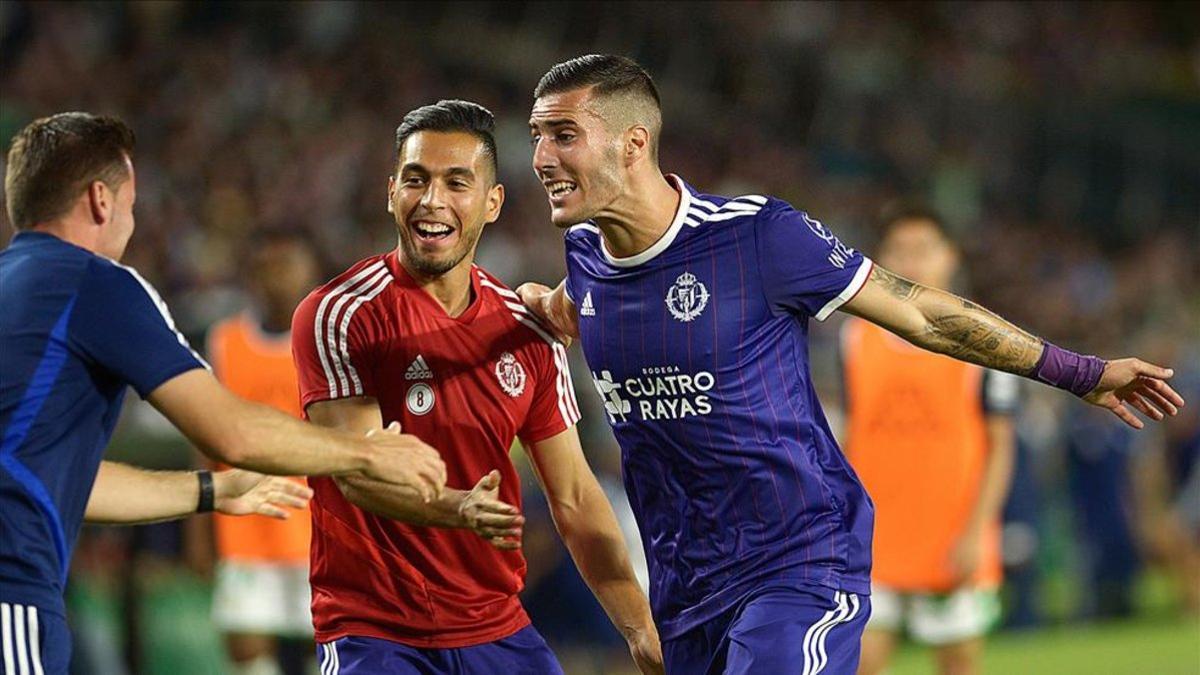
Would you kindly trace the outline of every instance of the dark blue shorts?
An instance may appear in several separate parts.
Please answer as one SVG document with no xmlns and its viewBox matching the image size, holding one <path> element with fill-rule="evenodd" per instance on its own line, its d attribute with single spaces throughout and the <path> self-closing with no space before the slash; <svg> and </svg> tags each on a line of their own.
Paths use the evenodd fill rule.
<svg viewBox="0 0 1200 675">
<path fill-rule="evenodd" d="M 37 673 L 47 675 L 68 675 L 71 654 L 71 636 L 65 619 L 57 614 L 28 605 L 0 601 L 0 642 L 3 659 L 0 663 L 0 673 Z"/>
<path fill-rule="evenodd" d="M 869 596 L 844 593 L 813 585 L 777 582 L 754 589 L 731 609 L 711 620 L 677 637 L 662 643 L 667 675 L 854 675 L 858 666 L 862 633 L 870 611 Z"/>
<path fill-rule="evenodd" d="M 350 636 L 317 646 L 321 675 L 373 675 L 382 673 L 402 675 L 563 675 L 562 668 L 542 637 L 531 625 L 504 639 L 475 646 L 443 649 L 413 647 L 382 639 Z"/>
</svg>

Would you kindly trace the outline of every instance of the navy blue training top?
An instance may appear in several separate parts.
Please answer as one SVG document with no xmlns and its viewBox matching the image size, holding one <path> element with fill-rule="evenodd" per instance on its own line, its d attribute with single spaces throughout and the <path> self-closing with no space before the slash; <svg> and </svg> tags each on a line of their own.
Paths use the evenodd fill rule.
<svg viewBox="0 0 1200 675">
<path fill-rule="evenodd" d="M 42 232 L 20 232 L 0 254 L 0 597 L 6 602 L 32 605 L 63 615 L 62 595 L 71 556 L 103 453 L 118 417 L 127 385 L 145 397 L 173 376 L 206 365 L 180 334 L 159 294 L 132 269 Z"/>
</svg>

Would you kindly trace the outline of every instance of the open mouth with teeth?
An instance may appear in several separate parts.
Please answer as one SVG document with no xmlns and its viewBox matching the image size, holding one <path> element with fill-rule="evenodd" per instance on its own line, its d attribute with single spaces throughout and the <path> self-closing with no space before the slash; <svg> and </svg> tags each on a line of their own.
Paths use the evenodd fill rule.
<svg viewBox="0 0 1200 675">
<path fill-rule="evenodd" d="M 417 240 L 425 243 L 439 243 L 449 239 L 455 232 L 454 228 L 443 223 L 421 220 L 412 223 L 411 229 L 414 235 Z"/>
<path fill-rule="evenodd" d="M 574 183 L 569 181 L 556 181 L 545 184 L 545 186 L 551 200 L 559 200 L 574 192 L 578 186 Z"/>
</svg>

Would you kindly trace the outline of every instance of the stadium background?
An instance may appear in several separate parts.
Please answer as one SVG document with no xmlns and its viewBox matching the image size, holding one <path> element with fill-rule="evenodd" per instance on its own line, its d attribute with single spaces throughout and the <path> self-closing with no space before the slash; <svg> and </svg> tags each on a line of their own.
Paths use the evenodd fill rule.
<svg viewBox="0 0 1200 675">
<path fill-rule="evenodd" d="M 510 283 L 558 280 L 564 272 L 559 234 L 548 224 L 545 197 L 530 170 L 526 122 L 533 84 L 551 64 L 584 52 L 618 52 L 636 57 L 657 78 L 666 104 L 662 165 L 710 193 L 773 193 L 809 210 L 870 255 L 873 214 L 891 197 L 926 197 L 947 216 L 967 255 L 959 290 L 1054 341 L 1107 355 L 1138 353 L 1176 366 L 1179 391 L 1193 403 L 1182 418 L 1136 437 L 1055 391 L 1027 385 L 1019 424 L 1021 461 L 1006 515 L 1006 625 L 989 649 L 988 673 L 1200 673 L 1200 609 L 1162 563 L 1172 544 L 1200 538 L 1169 515 L 1199 505 L 1177 501 L 1178 485 L 1200 455 L 1200 36 L 1200 11 L 1194 3 L 970 3 L 440 4 L 13 3 L 0 4 L 0 135 L 7 139 L 32 118 L 71 108 L 120 115 L 138 132 L 138 228 L 126 258 L 162 291 L 182 328 L 194 337 L 244 303 L 238 263 L 250 233 L 260 226 L 297 228 L 320 244 L 331 274 L 359 257 L 394 246 L 394 229 L 383 207 L 395 125 L 413 107 L 445 97 L 474 99 L 497 113 L 501 178 L 510 191 L 503 216 L 482 238 L 479 262 Z M 219 643 L 208 619 L 209 565 L 184 525 L 93 529 L 81 539 L 70 591 L 80 673 L 220 673 Z M 570 565 L 530 482 L 527 607 L 572 673 L 625 672 L 626 651 Z M 109 456 L 156 467 L 185 466 L 192 451 L 150 407 L 131 400 Z M 621 501 L 617 451 L 576 349 L 572 354 L 588 455 L 615 500 Z M 833 347 L 837 325 L 816 328 L 814 363 L 833 419 L 839 417 Z M 928 656 L 907 650 L 893 672 L 928 672 Z"/>
</svg>

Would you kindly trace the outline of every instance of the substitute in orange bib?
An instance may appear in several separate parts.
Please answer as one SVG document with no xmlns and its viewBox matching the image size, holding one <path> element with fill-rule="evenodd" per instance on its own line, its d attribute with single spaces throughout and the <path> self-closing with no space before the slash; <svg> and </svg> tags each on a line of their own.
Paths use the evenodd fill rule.
<svg viewBox="0 0 1200 675">
<path fill-rule="evenodd" d="M 847 455 L 876 506 L 872 580 L 873 611 L 864 634 L 860 674 L 880 673 L 886 668 L 898 634 L 904 627 L 915 641 L 935 647 L 941 674 L 977 673 L 985 634 L 999 616 L 998 588 L 1001 582 L 1000 513 L 1011 475 L 1015 440 L 1011 418 L 1017 398 L 1018 381 L 1015 375 L 985 369 L 921 349 L 867 321 L 851 319 L 843 326 L 842 351 L 847 411 Z M 916 205 L 899 205 L 883 218 L 879 264 L 921 284 L 942 288 L 949 286 L 958 266 L 958 253 L 935 213 Z"/>
<path fill-rule="evenodd" d="M 308 565 L 312 515 L 307 508 L 285 520 L 251 517 L 214 516 L 214 531 L 218 561 L 213 605 L 214 621 L 225 636 L 226 645 L 238 673 L 248 675 L 273 675 L 279 672 L 279 639 L 303 639 L 307 645 L 301 653 L 310 654 L 312 633 Z M 208 355 L 217 378 L 237 395 L 258 402 L 302 418 L 296 372 L 291 353 L 290 327 L 292 310 L 319 279 L 319 266 L 312 245 L 298 232 L 278 230 L 259 234 L 251 244 L 248 267 L 255 307 L 213 325 L 207 341 Z"/>
</svg>

